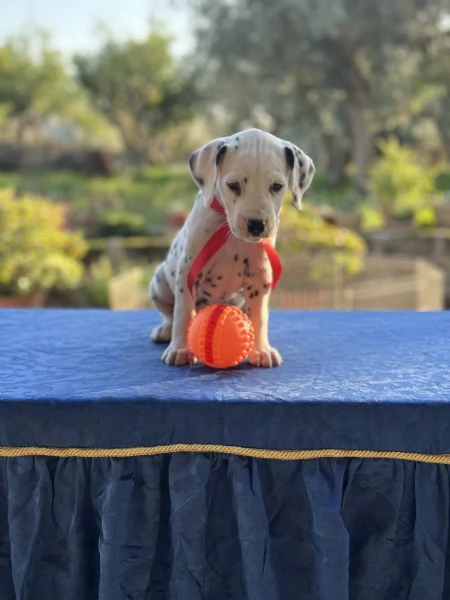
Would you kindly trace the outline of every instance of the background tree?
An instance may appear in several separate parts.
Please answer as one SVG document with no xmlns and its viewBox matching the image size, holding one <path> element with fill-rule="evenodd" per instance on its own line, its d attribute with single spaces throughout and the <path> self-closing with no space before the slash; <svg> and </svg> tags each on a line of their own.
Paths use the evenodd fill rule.
<svg viewBox="0 0 450 600">
<path fill-rule="evenodd" d="M 0 47 L 0 105 L 3 118 L 13 124 L 16 141 L 20 147 L 28 130 L 33 129 L 42 123 L 45 118 L 55 114 L 62 116 L 69 114 L 75 104 L 80 103 L 80 93 L 75 83 L 66 70 L 66 66 L 60 54 L 51 47 L 48 36 L 44 33 L 31 31 L 27 35 L 12 37 Z"/>
<path fill-rule="evenodd" d="M 420 44 L 420 55 L 418 67 L 415 73 L 416 104 L 411 108 L 433 121 L 447 159 L 450 159 L 450 7 L 447 7 L 447 14 L 443 17 L 443 11 L 438 12 L 437 16 L 432 20 L 427 13 L 422 16 L 421 28 L 415 34 Z M 435 6 L 434 11 L 439 10 Z"/>
<path fill-rule="evenodd" d="M 204 57 L 203 68 L 210 76 L 208 87 L 217 93 L 216 97 L 237 120 L 252 119 L 253 106 L 260 106 L 273 120 L 273 130 L 281 135 L 288 131 L 317 156 L 336 182 L 340 181 L 349 159 L 354 166 L 357 189 L 365 191 L 367 169 L 373 158 L 377 133 L 381 130 L 396 127 L 405 120 L 405 106 L 410 106 L 415 93 L 414 74 L 421 64 L 422 56 L 441 30 L 446 8 L 446 0 L 382 0 L 370 2 L 355 2 L 351 0 L 279 0 L 275 3 L 270 0 L 191 0 L 198 17 L 198 55 Z"/>
<path fill-rule="evenodd" d="M 125 148 L 131 161 L 139 166 L 149 162 L 155 162 L 159 160 L 163 152 L 164 141 L 161 134 L 176 124 L 184 122 L 193 116 L 196 96 L 193 80 L 186 71 L 182 73 L 177 69 L 170 51 L 170 39 L 163 34 L 151 32 L 144 41 L 131 40 L 120 43 L 109 37 L 105 40 L 99 52 L 93 55 L 77 56 L 75 62 L 78 80 L 87 91 L 93 103 L 119 131 Z"/>
</svg>

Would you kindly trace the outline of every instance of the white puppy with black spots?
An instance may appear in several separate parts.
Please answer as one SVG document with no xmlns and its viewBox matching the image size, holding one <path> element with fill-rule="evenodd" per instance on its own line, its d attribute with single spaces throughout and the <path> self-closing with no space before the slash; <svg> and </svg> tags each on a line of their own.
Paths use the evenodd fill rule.
<svg viewBox="0 0 450 600">
<path fill-rule="evenodd" d="M 270 262 L 261 240 L 269 240 L 274 246 L 279 225 L 281 204 L 288 187 L 291 191 L 294 205 L 300 209 L 302 195 L 310 185 L 315 171 L 313 161 L 294 144 L 257 129 L 249 129 L 230 136 L 216 139 L 195 151 L 189 159 L 191 173 L 200 190 L 192 211 L 171 245 L 167 258 L 158 267 L 150 285 L 151 299 L 164 317 L 164 322 L 152 331 L 151 338 L 156 342 L 170 343 L 161 357 L 166 364 L 181 366 L 194 363 L 195 359 L 188 348 L 187 339 L 189 325 L 198 310 L 209 304 L 234 304 L 240 306 L 252 321 L 255 332 L 255 344 L 248 360 L 252 365 L 267 367 L 281 365 L 282 359 L 278 351 L 270 345 L 268 334 L 268 306 L 273 274 Z M 214 232 L 223 224 L 226 218 L 231 231 L 227 240 L 210 259 L 196 278 L 192 291 L 188 287 L 189 272 L 197 255 Z M 213 202 L 224 208 L 222 213 L 212 209 Z"/>
</svg>

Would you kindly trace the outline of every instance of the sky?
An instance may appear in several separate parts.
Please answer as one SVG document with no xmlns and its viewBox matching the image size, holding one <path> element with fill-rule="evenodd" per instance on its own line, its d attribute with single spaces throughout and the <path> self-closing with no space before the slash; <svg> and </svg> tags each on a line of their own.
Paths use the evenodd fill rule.
<svg viewBox="0 0 450 600">
<path fill-rule="evenodd" d="M 23 32 L 30 27 L 43 28 L 50 32 L 54 46 L 67 55 L 96 49 L 99 41 L 96 32 L 96 23 L 103 21 L 118 38 L 143 37 L 148 30 L 148 24 L 150 17 L 163 23 L 166 30 L 173 38 L 173 51 L 179 56 L 188 50 L 192 41 L 189 24 L 189 14 L 183 0 L 5 0 L 0 0 L 0 44 L 9 36 Z"/>
</svg>

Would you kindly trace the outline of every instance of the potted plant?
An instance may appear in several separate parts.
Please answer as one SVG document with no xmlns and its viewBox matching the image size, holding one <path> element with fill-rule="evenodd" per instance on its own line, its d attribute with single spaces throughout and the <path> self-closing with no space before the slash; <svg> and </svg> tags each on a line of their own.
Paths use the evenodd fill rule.
<svg viewBox="0 0 450 600">
<path fill-rule="evenodd" d="M 179 230 L 184 224 L 189 215 L 189 210 L 187 210 L 182 202 L 176 201 L 170 204 L 166 213 L 167 217 L 167 222 L 170 228 L 174 230 Z"/>
<path fill-rule="evenodd" d="M 14 307 L 37 306 L 42 305 L 46 291 L 52 288 L 66 289 L 77 286 L 83 274 L 83 266 L 81 261 L 86 249 L 85 243 L 80 234 L 65 229 L 65 209 L 49 200 L 31 195 L 16 197 L 13 190 L 0 190 L 0 306 Z"/>
</svg>

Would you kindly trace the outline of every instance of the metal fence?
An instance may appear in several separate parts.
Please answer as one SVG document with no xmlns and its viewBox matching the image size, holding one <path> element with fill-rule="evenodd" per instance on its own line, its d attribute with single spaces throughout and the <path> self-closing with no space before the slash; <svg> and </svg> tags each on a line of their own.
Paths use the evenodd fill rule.
<svg viewBox="0 0 450 600">
<path fill-rule="evenodd" d="M 310 260 L 301 258 L 291 258 L 283 260 L 283 277 L 279 287 L 274 291 L 270 305 L 275 308 L 303 309 L 356 310 L 442 310 L 444 306 L 445 284 L 445 275 L 439 268 L 424 259 L 378 256 L 370 256 L 364 257 L 363 268 L 358 275 L 349 275 L 332 256 L 321 257 L 324 261 L 328 261 L 328 277 L 318 278 L 314 274 Z"/>
<path fill-rule="evenodd" d="M 140 267 L 136 267 L 111 278 L 108 291 L 109 299 L 109 305 L 111 309 L 120 310 L 128 310 L 148 308 L 150 304 L 147 290 L 144 284 L 144 272 Z"/>
<path fill-rule="evenodd" d="M 310 257 L 291 257 L 283 259 L 283 274 L 279 285 L 271 296 L 271 308 L 311 310 L 319 309 L 336 310 L 411 310 L 430 311 L 444 309 L 445 276 L 442 270 L 424 259 L 368 255 L 363 260 L 363 268 L 357 275 L 349 275 L 333 254 Z M 149 304 L 146 291 L 142 283 L 143 279 L 141 270 L 137 268 L 121 274 L 111 280 L 109 288 L 110 306 L 115 309 L 132 309 L 147 308 Z"/>
</svg>

